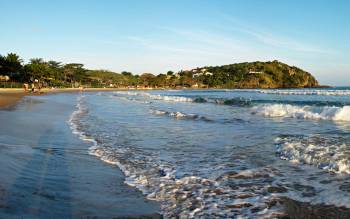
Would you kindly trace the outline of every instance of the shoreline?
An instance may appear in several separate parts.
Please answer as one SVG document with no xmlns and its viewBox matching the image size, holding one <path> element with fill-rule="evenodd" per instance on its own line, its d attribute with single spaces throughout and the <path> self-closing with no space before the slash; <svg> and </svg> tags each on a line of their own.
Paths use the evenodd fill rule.
<svg viewBox="0 0 350 219">
<path fill-rule="evenodd" d="M 41 93 L 24 92 L 22 88 L 0 88 L 0 109 L 4 108 L 8 108 L 13 106 L 20 100 L 25 96 L 41 95 L 58 93 L 71 92 L 81 92 L 80 88 L 59 88 L 53 89 L 45 88 L 41 90 Z M 82 92 L 86 92 L 113 91 L 135 91 L 139 90 L 140 91 L 163 90 L 182 90 L 184 89 L 175 88 L 163 89 L 165 88 L 139 89 L 117 88 L 85 88 Z M 226 90 L 226 88 L 187 88 L 184 90 Z M 330 88 L 330 86 L 319 86 L 317 87 L 311 87 L 314 88 Z M 245 88 L 248 89 L 264 89 L 262 88 Z M 282 90 L 287 88 L 276 88 Z M 297 89 L 295 88 L 288 88 L 291 89 Z M 237 89 L 243 89 L 242 87 Z"/>
<path fill-rule="evenodd" d="M 24 89 L 20 88 L 0 88 L 0 109 L 7 108 L 9 108 L 17 104 L 17 102 L 23 98 L 25 96 L 32 96 L 43 95 L 59 93 L 72 92 L 81 92 L 80 88 L 68 88 L 48 89 L 46 88 L 42 89 L 40 93 L 34 92 L 36 93 L 26 92 L 22 90 Z M 109 91 L 115 91 L 132 90 L 132 89 L 110 88 L 87 88 L 83 90 L 83 92 L 88 92 Z"/>
<path fill-rule="evenodd" d="M 339 218 L 348 218 L 350 214 L 350 208 L 340 206 L 321 204 L 312 204 L 308 202 L 303 202 L 299 201 L 286 197 L 282 197 L 281 199 L 285 209 L 288 216 L 292 218 L 318 218 L 322 216 L 331 217 L 333 216 Z M 5 104 L 7 102 L 7 106 L 4 108 L 13 106 L 20 100 L 25 96 L 31 96 L 52 94 L 67 93 L 73 93 L 82 91 L 78 88 L 64 88 L 62 89 L 41 89 L 42 93 L 33 93 L 25 92 L 21 89 L 0 89 L 0 109 L 3 108 L 1 104 Z M 111 88 L 87 88 L 83 90 L 86 92 L 102 92 L 125 91 L 136 91 L 165 90 L 163 89 L 133 89 Z M 157 214 L 153 214 L 149 217 L 161 218 L 161 216 Z M 1 101 L 6 98 L 5 102 Z M 211 90 L 209 89 L 201 89 L 204 90 Z M 198 89 L 191 89 L 194 90 L 200 90 Z M 148 215 L 144 216 L 148 218 Z"/>
<path fill-rule="evenodd" d="M 28 94 L 22 91 L 17 91 L 9 90 L 11 91 L 5 90 L 7 91 L 0 90 L 0 109 L 4 108 L 8 108 L 13 106 L 20 100 L 25 96 Z"/>
<path fill-rule="evenodd" d="M 76 109 L 76 95 L 64 95 L 58 95 L 44 96 L 46 101 L 19 101 L 18 104 L 8 110 L 0 110 L 0 120 L 2 125 L 0 129 L 1 136 L 0 147 L 0 218 L 111 218 L 161 218 L 159 203 L 147 200 L 136 188 L 131 188 L 124 183 L 125 177 L 121 170 L 111 165 L 106 165 L 98 159 L 88 154 L 89 142 L 83 142 L 71 131 L 71 125 L 67 124 L 67 120 Z M 21 90 L 8 95 L 26 95 Z"/>
</svg>

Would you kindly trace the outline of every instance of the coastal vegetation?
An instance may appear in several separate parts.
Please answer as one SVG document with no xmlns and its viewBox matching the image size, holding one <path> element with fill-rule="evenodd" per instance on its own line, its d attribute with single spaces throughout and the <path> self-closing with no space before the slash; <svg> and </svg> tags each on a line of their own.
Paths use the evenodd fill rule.
<svg viewBox="0 0 350 219">
<path fill-rule="evenodd" d="M 0 81 L 15 81 L 19 83 L 30 83 L 36 80 L 46 87 L 105 87 L 164 88 L 268 88 L 292 88 L 315 87 L 319 85 L 316 79 L 309 73 L 297 67 L 288 65 L 278 61 L 258 62 L 248 62 L 219 66 L 212 66 L 200 67 L 189 70 L 182 70 L 178 72 L 169 71 L 161 74 L 155 75 L 151 73 L 144 73 L 140 75 L 125 71 L 118 73 L 106 70 L 93 70 L 85 68 L 83 64 L 77 63 L 70 63 L 66 64 L 55 61 L 46 61 L 41 58 L 36 58 L 30 59 L 28 63 L 24 63 L 22 59 L 15 53 L 10 53 L 4 56 L 0 55 Z"/>
</svg>

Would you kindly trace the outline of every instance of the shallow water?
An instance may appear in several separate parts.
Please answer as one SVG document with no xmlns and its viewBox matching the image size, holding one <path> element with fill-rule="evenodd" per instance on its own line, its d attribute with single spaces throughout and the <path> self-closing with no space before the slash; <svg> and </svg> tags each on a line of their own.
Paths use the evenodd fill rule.
<svg viewBox="0 0 350 219">
<path fill-rule="evenodd" d="M 27 97 L 12 110 L 0 110 L 0 218 L 91 218 L 95 217 L 104 218 L 147 215 L 153 214 L 159 211 L 158 203 L 148 201 L 136 190 L 124 184 L 124 177 L 121 171 L 117 168 L 103 163 L 88 154 L 88 148 L 92 145 L 82 141 L 73 134 L 67 121 L 69 117 L 75 109 L 76 101 L 76 95 L 70 94 L 61 94 L 57 95 L 49 95 L 38 97 Z"/>
<path fill-rule="evenodd" d="M 210 217 L 272 218 L 286 214 L 284 197 L 314 205 L 329 205 L 350 208 L 350 160 L 350 107 L 350 89 L 345 88 L 332 89 L 268 90 L 154 91 L 128 91 L 73 94 L 59 94 L 52 97 L 59 99 L 65 104 L 72 102 L 67 111 L 57 121 L 65 120 L 74 141 L 80 140 L 81 149 L 85 159 L 96 159 L 90 164 L 100 167 L 91 175 L 115 172 L 118 176 L 118 168 L 124 173 L 126 184 L 141 191 L 148 200 L 156 200 L 160 204 L 161 212 L 166 218 L 177 217 L 187 218 Z M 49 102 L 50 97 L 29 98 L 40 105 Z M 15 137 L 5 137 L 4 144 L 13 142 Z M 16 139 L 20 145 L 26 145 L 20 139 Z M 23 136 L 22 132 L 11 136 Z"/>
<path fill-rule="evenodd" d="M 224 90 L 202 91 L 138 91 L 86 94 L 77 97 L 77 109 L 70 119 L 73 132 L 92 145 L 89 153 L 112 165 L 118 166 L 126 176 L 126 183 L 137 188 L 145 194 L 148 199 L 160 201 L 164 217 L 231 217 L 268 218 L 286 214 L 280 196 L 308 203 L 350 207 L 349 173 L 350 141 L 349 137 L 350 125 L 349 89 L 316 90 L 309 89 L 297 90 Z"/>
</svg>

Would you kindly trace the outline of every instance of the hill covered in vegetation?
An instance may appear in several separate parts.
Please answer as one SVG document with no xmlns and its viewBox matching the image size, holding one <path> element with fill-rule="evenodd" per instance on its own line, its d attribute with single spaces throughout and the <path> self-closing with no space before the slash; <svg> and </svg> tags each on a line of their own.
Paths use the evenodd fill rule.
<svg viewBox="0 0 350 219">
<path fill-rule="evenodd" d="M 275 61 L 261 62 L 249 62 L 226 65 L 220 66 L 199 68 L 195 70 L 201 72 L 206 72 L 206 76 L 212 76 L 205 81 L 209 86 L 235 88 L 293 88 L 314 87 L 319 86 L 318 81 L 309 73 L 297 67 L 288 65 L 276 60 Z"/>
<path fill-rule="evenodd" d="M 74 63 L 63 64 L 55 61 L 46 61 L 40 58 L 31 59 L 25 65 L 19 56 L 11 52 L 5 56 L 0 56 L 0 80 L 5 81 L 15 81 L 19 83 L 30 83 L 37 80 L 44 86 L 57 87 L 76 87 L 80 86 L 91 87 L 118 87 L 123 88 L 128 87 L 143 88 L 147 87 L 156 88 L 247 88 L 292 88 L 315 87 L 319 86 L 317 80 L 309 73 L 299 68 L 285 64 L 279 61 L 263 62 L 249 62 L 218 66 L 210 66 L 197 68 L 189 70 L 184 70 L 177 72 L 169 71 L 163 74 L 155 75 L 151 73 L 146 73 L 139 75 L 124 71 L 120 73 L 104 70 L 91 70 L 84 68 L 84 64 Z"/>
</svg>

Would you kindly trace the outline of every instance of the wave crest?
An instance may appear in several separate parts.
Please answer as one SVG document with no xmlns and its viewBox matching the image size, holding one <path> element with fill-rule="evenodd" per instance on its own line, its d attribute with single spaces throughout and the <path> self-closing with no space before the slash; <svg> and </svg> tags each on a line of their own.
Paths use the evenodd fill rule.
<svg viewBox="0 0 350 219">
<path fill-rule="evenodd" d="M 252 113 L 255 114 L 264 116 L 269 117 L 275 117 L 296 118 L 303 119 L 322 120 L 345 121 L 347 122 L 350 121 L 350 106 L 336 107 L 328 107 L 330 106 L 322 107 L 300 106 L 295 106 L 287 104 L 272 104 L 270 105 L 264 105 L 256 106 L 252 108 Z"/>
<path fill-rule="evenodd" d="M 349 96 L 350 94 L 350 90 L 309 90 L 306 89 L 302 90 L 260 90 L 259 93 L 270 94 L 289 95 L 315 95 L 334 96 Z"/>
<path fill-rule="evenodd" d="M 213 121 L 204 116 L 202 116 L 195 114 L 188 114 L 181 112 L 172 112 L 160 110 L 155 109 L 151 109 L 150 112 L 155 115 L 163 115 L 176 118 L 177 119 L 184 119 L 193 120 L 197 120 L 208 121 L 206 122 Z"/>
</svg>

